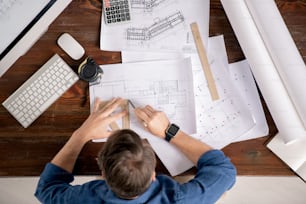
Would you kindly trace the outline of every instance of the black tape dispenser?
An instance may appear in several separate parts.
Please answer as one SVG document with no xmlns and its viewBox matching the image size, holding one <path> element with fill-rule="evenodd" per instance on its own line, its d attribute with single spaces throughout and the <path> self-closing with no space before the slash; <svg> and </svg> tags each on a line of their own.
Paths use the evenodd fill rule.
<svg viewBox="0 0 306 204">
<path fill-rule="evenodd" d="M 95 61 L 90 57 L 87 57 L 79 66 L 78 71 L 79 77 L 83 80 L 89 82 L 91 85 L 100 83 L 102 77 L 103 71 L 101 67 L 97 65 Z"/>
</svg>

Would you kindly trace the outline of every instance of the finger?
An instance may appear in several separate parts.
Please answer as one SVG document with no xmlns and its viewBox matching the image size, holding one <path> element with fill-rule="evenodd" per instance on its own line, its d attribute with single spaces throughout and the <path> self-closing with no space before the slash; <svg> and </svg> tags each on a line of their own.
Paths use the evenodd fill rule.
<svg viewBox="0 0 306 204">
<path fill-rule="evenodd" d="M 110 103 L 108 107 L 105 107 L 107 108 L 103 111 L 103 115 L 107 116 L 114 112 L 123 102 L 124 100 L 121 98 L 116 98 L 115 100 Z"/>
<path fill-rule="evenodd" d="M 153 114 L 153 113 L 147 106 L 144 108 L 143 107 L 143 111 L 149 116 L 147 117 L 151 117 Z"/>
<path fill-rule="evenodd" d="M 135 111 L 136 116 L 142 121 L 146 122 L 146 123 L 150 120 L 149 116 L 145 113 L 147 112 L 142 111 L 145 109 L 136 108 Z"/>
<path fill-rule="evenodd" d="M 125 99 L 120 98 L 116 98 L 107 108 L 105 111 L 106 114 L 109 115 L 115 111 L 119 106 L 123 104 L 124 100 Z"/>
<path fill-rule="evenodd" d="M 156 111 L 154 108 L 149 105 L 147 105 L 146 108 L 153 113 Z"/>
<path fill-rule="evenodd" d="M 94 112 L 95 112 L 99 110 L 100 100 L 100 98 L 98 97 L 96 97 L 94 103 L 93 113 Z"/>
<path fill-rule="evenodd" d="M 107 122 L 110 123 L 114 122 L 123 117 L 128 113 L 125 111 L 123 111 L 118 113 L 111 115 L 113 116 L 109 116 L 107 119 Z"/>
<path fill-rule="evenodd" d="M 104 101 L 104 105 L 100 111 L 103 112 L 111 105 L 112 105 L 117 98 L 114 98 L 109 101 L 105 102 Z"/>
</svg>

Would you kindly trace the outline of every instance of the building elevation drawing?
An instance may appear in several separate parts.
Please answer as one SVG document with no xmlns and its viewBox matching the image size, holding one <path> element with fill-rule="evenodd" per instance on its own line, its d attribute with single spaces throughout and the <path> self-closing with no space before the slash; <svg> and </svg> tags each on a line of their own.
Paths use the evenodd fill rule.
<svg viewBox="0 0 306 204">
<path fill-rule="evenodd" d="M 148 12 L 152 11 L 152 9 L 156 7 L 160 4 L 166 0 L 131 0 L 131 8 L 134 9 L 141 9 Z"/>
<path fill-rule="evenodd" d="M 174 28 L 178 25 L 184 22 L 184 17 L 180 11 L 177 12 L 167 17 L 156 22 L 150 26 L 149 27 L 141 28 L 132 27 L 127 29 L 127 40 L 134 40 L 147 41 L 165 32 Z"/>
</svg>

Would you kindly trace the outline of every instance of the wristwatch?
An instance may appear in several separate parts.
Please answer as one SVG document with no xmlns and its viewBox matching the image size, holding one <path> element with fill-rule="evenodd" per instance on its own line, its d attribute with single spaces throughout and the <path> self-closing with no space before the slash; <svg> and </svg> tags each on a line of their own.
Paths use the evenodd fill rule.
<svg viewBox="0 0 306 204">
<path fill-rule="evenodd" d="M 175 123 L 174 125 L 173 123 L 169 125 L 165 132 L 166 135 L 165 140 L 169 142 L 170 142 L 171 139 L 176 135 L 180 128 Z"/>
</svg>

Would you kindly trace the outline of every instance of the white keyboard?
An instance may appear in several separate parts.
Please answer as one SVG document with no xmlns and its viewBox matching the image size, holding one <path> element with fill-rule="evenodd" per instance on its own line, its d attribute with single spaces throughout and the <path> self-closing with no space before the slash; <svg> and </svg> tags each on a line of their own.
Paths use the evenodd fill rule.
<svg viewBox="0 0 306 204">
<path fill-rule="evenodd" d="M 26 128 L 35 120 L 51 105 L 68 89 L 79 79 L 78 75 L 64 62 L 62 58 L 56 54 L 51 58 L 36 72 L 21 86 L 8 98 L 3 102 L 3 106 L 21 123 L 24 128 Z"/>
</svg>

